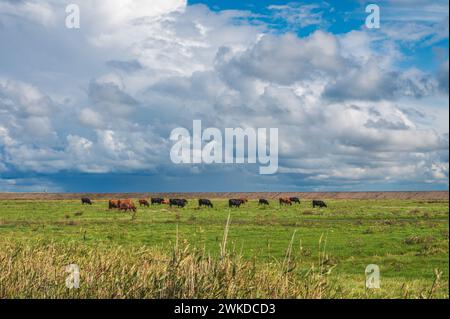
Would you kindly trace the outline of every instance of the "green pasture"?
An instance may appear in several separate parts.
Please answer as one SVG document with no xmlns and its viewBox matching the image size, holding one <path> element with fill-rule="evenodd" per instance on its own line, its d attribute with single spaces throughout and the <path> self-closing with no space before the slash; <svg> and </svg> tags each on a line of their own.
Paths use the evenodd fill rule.
<svg viewBox="0 0 450 319">
<path fill-rule="evenodd" d="M 441 276 L 443 293 L 448 295 L 448 258 L 449 210 L 448 201 L 374 200 L 327 200 L 328 208 L 312 208 L 310 202 L 302 201 L 301 205 L 281 206 L 274 199 L 268 207 L 259 207 L 256 200 L 251 200 L 240 208 L 228 208 L 226 199 L 212 199 L 215 208 L 198 208 L 197 200 L 190 200 L 186 208 L 170 208 L 166 205 L 155 205 L 147 208 L 139 206 L 136 215 L 107 209 L 107 201 L 94 200 L 93 206 L 82 206 L 80 201 L 0 201 L 0 241 L 19 243 L 24 245 L 50 242 L 78 244 L 96 249 L 113 249 L 117 247 L 150 247 L 163 251 L 169 251 L 178 243 L 187 243 L 192 247 L 203 249 L 212 255 L 219 255 L 226 220 L 230 214 L 230 225 L 227 244 L 228 250 L 256 263 L 278 262 L 282 261 L 291 242 L 293 256 L 298 264 L 307 267 L 317 262 L 320 252 L 325 251 L 327 262 L 333 267 L 332 274 L 343 281 L 343 285 L 364 285 L 364 269 L 369 264 L 376 264 L 380 267 L 382 279 L 389 283 L 422 283 L 432 285 L 436 270 L 442 272 Z"/>
</svg>

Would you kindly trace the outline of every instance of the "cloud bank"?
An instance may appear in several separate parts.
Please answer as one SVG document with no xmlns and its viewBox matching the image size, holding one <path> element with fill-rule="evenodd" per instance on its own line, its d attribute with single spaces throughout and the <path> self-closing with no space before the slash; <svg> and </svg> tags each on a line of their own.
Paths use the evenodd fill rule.
<svg viewBox="0 0 450 319">
<path fill-rule="evenodd" d="M 402 20 L 393 14 L 385 29 L 375 33 L 361 27 L 342 34 L 328 31 L 321 10 L 330 10 L 330 4 L 321 7 L 296 5 L 269 7 L 275 21 L 281 19 L 291 24 L 300 19 L 305 27 L 316 26 L 309 34 L 301 36 L 289 28 L 277 30 L 263 20 L 256 22 L 254 12 L 233 10 L 213 11 L 202 5 L 188 5 L 185 0 L 84 1 L 81 6 L 81 30 L 69 30 L 64 27 L 64 2 L 51 0 L 36 2 L 24 0 L 1 2 L 0 7 L 0 158 L 0 191 L 51 190 L 79 190 L 67 180 L 69 176 L 97 176 L 109 180 L 116 176 L 117 190 L 128 190 L 133 181 L 122 176 L 146 176 L 149 182 L 136 182 L 142 190 L 262 190 L 327 189 L 340 190 L 383 189 L 448 189 L 448 53 L 435 54 L 438 64 L 435 70 L 423 68 L 419 63 L 404 63 L 413 58 L 402 48 L 425 46 L 432 48 L 435 43 L 448 39 L 448 30 L 443 33 L 440 22 L 448 18 L 448 9 L 437 17 L 435 11 L 408 24 L 402 24 L 403 32 L 394 26 Z M 194 119 L 200 119 L 205 127 L 276 127 L 280 130 L 279 173 L 271 177 L 257 175 L 257 168 L 250 165 L 228 166 L 189 165 L 177 166 L 170 162 L 170 131 L 178 126 L 190 128 Z M 414 38 L 398 36 L 394 32 L 409 33 L 416 30 Z"/>
</svg>

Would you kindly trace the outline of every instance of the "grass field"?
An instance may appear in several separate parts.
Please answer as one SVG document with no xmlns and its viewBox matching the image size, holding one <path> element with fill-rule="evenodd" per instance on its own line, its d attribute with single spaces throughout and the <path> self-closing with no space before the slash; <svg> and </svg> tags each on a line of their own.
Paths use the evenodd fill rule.
<svg viewBox="0 0 450 319">
<path fill-rule="evenodd" d="M 196 200 L 190 200 L 188 207 L 182 209 L 156 205 L 149 208 L 139 208 L 136 215 L 108 210 L 106 200 L 95 200 L 93 206 L 81 206 L 79 200 L 0 200 L 0 298 L 23 297 L 53 298 L 66 297 L 151 298 L 192 297 L 353 298 L 448 298 L 448 229 L 449 208 L 447 200 L 329 200 L 327 209 L 312 208 L 309 202 L 281 208 L 274 199 L 269 207 L 259 207 L 254 199 L 239 209 L 229 209 L 225 199 L 215 199 L 213 209 L 197 208 Z M 71 262 L 81 266 L 81 289 L 68 291 L 64 286 L 65 266 Z M 381 289 L 365 289 L 365 267 L 369 264 L 379 265 L 381 273 Z M 173 270 L 174 260 L 184 260 L 187 264 Z M 132 280 L 133 284 L 118 283 Z M 225 226 L 230 215 L 229 228 Z M 153 264 L 148 260 L 160 260 Z"/>
</svg>

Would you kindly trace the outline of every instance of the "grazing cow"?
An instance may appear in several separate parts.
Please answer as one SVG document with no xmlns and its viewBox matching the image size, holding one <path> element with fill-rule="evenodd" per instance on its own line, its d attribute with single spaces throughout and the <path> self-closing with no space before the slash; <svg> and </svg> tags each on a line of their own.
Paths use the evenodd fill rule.
<svg viewBox="0 0 450 319">
<path fill-rule="evenodd" d="M 244 204 L 248 202 L 248 199 L 246 198 L 241 198 L 239 199 L 242 203 L 243 204 Z"/>
<path fill-rule="evenodd" d="M 149 202 L 145 199 L 140 199 L 139 201 L 139 205 L 142 206 L 148 207 L 150 206 Z"/>
<path fill-rule="evenodd" d="M 299 198 L 297 197 L 291 197 L 289 198 L 292 203 L 296 203 L 299 204 L 301 203 Z"/>
<path fill-rule="evenodd" d="M 203 206 L 207 206 L 208 207 L 213 208 L 213 206 L 212 202 L 208 199 L 199 199 L 199 207 Z"/>
<path fill-rule="evenodd" d="M 288 198 L 279 198 L 279 202 L 280 206 L 283 205 L 292 205 L 292 201 Z"/>
<path fill-rule="evenodd" d="M 161 204 L 165 204 L 166 205 L 170 204 L 170 201 L 166 199 L 164 199 L 161 203 Z"/>
<path fill-rule="evenodd" d="M 162 198 L 151 198 L 151 202 L 152 206 L 154 204 L 163 204 L 164 199 Z"/>
<path fill-rule="evenodd" d="M 119 208 L 120 208 L 122 204 L 128 204 L 133 207 L 136 207 L 134 203 L 131 199 L 123 199 L 119 200 Z"/>
<path fill-rule="evenodd" d="M 259 199 L 259 200 L 258 204 L 261 205 L 269 205 L 269 204 L 268 200 L 264 199 Z"/>
<path fill-rule="evenodd" d="M 229 199 L 229 205 L 230 209 L 232 207 L 237 207 L 239 208 L 244 202 L 243 203 L 242 199 Z"/>
<path fill-rule="evenodd" d="M 109 209 L 118 208 L 120 208 L 120 200 L 109 200 L 108 205 L 109 205 Z"/>
<path fill-rule="evenodd" d="M 325 202 L 321 200 L 313 200 L 312 203 L 313 208 L 315 208 L 317 206 L 320 208 L 324 208 L 322 207 L 326 208 L 327 206 Z"/>
<path fill-rule="evenodd" d="M 86 197 L 82 198 L 81 197 L 81 202 L 83 206 L 85 204 L 92 205 L 92 203 L 90 199 Z"/>
<path fill-rule="evenodd" d="M 119 210 L 124 211 L 126 211 L 125 212 L 129 210 L 130 211 L 136 212 L 136 207 L 133 202 L 129 201 L 124 201 L 126 202 L 121 202 L 120 205 Z"/>
<path fill-rule="evenodd" d="M 187 200 L 185 199 L 170 199 L 169 201 L 169 205 L 170 207 L 175 206 L 183 208 L 186 206 L 187 202 Z"/>
</svg>

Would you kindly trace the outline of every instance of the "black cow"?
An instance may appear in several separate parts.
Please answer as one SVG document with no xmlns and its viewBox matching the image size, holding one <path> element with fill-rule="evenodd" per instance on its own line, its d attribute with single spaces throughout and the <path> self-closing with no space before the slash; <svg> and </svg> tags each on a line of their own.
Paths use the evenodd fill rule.
<svg viewBox="0 0 450 319">
<path fill-rule="evenodd" d="M 91 205 L 92 205 L 92 203 L 90 199 L 85 197 L 80 199 L 82 200 L 81 201 L 82 205 L 86 204 Z"/>
<path fill-rule="evenodd" d="M 184 208 L 188 202 L 187 201 L 186 199 L 170 199 L 169 202 L 170 207 L 175 206 L 179 207 Z"/>
<path fill-rule="evenodd" d="M 288 199 L 290 199 L 292 203 L 296 203 L 300 204 L 300 199 L 297 197 L 291 197 Z"/>
<path fill-rule="evenodd" d="M 240 207 L 244 202 L 243 200 L 239 199 L 229 199 L 229 205 L 230 209 L 232 207 Z"/>
<path fill-rule="evenodd" d="M 328 207 L 327 206 L 325 202 L 321 200 L 313 200 L 312 203 L 313 208 L 315 208 L 317 206 L 320 208 L 326 207 L 324 208 Z"/>
<path fill-rule="evenodd" d="M 162 204 L 164 200 L 163 198 L 151 198 L 151 202 L 152 206 L 154 204 Z"/>
<path fill-rule="evenodd" d="M 212 202 L 208 199 L 200 199 L 198 200 L 199 206 L 199 207 L 204 206 L 210 207 L 213 208 L 213 206 Z"/>
<path fill-rule="evenodd" d="M 269 204 L 268 200 L 264 199 L 259 199 L 259 203 L 257 204 L 262 205 L 269 205 Z"/>
</svg>

